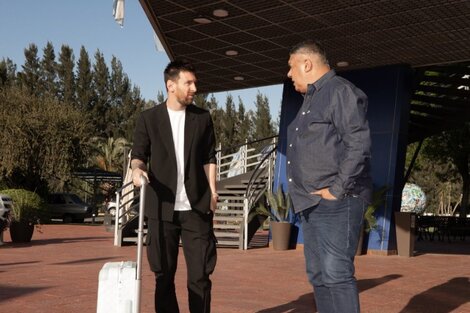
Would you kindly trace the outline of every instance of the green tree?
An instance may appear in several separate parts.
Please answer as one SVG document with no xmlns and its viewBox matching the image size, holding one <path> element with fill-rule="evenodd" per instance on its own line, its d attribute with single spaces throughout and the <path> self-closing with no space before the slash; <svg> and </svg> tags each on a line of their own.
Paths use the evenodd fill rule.
<svg viewBox="0 0 470 313">
<path fill-rule="evenodd" d="M 237 114 L 235 106 L 232 95 L 228 94 L 226 98 L 225 109 L 222 116 L 222 128 L 220 136 L 220 142 L 223 150 L 230 147 L 236 145 L 235 139 L 236 139 Z M 225 153 L 232 153 L 237 149 L 231 149 L 233 150 L 225 151 Z"/>
<path fill-rule="evenodd" d="M 41 67 L 41 85 L 42 83 L 41 89 L 46 93 L 52 96 L 56 96 L 58 91 L 57 70 L 57 64 L 55 58 L 55 53 L 54 48 L 51 42 L 47 42 L 47 43 L 43 50 L 43 56 L 40 63 Z"/>
<path fill-rule="evenodd" d="M 64 102 L 59 102 L 54 98 L 48 95 L 39 97 L 30 94 L 28 89 L 13 87 L 0 90 L 0 123 L 1 127 L 0 140 L 0 180 L 5 181 L 10 188 L 19 187 L 44 193 L 48 188 L 53 189 L 58 185 L 70 179 L 73 171 L 85 161 L 88 154 L 88 141 L 90 137 L 89 133 L 91 128 L 83 118 L 82 112 L 74 108 L 72 104 Z"/>
<path fill-rule="evenodd" d="M 200 94 L 196 94 L 193 101 L 195 105 L 201 108 L 208 110 L 209 109 L 208 100 L 207 102 L 208 94 L 206 93 L 202 93 Z"/>
<path fill-rule="evenodd" d="M 40 72 L 40 63 L 38 55 L 38 47 L 34 44 L 30 44 L 24 51 L 25 58 L 25 62 L 22 66 L 22 71 L 18 73 L 19 83 L 25 88 L 32 94 L 38 95 L 42 92 L 39 88 Z"/>
<path fill-rule="evenodd" d="M 75 104 L 75 90 L 74 57 L 73 50 L 67 45 L 62 45 L 57 66 L 57 71 L 59 86 L 59 99 L 72 104 Z"/>
<path fill-rule="evenodd" d="M 128 77 L 123 71 L 121 62 L 113 55 L 111 62 L 111 71 L 109 87 L 110 91 L 110 96 L 109 107 L 107 113 L 107 118 L 108 122 L 106 126 L 105 133 L 114 137 L 124 136 L 123 121 L 129 117 L 123 109 L 125 101 L 127 103 L 132 102 L 130 90 L 131 85 Z"/>
<path fill-rule="evenodd" d="M 248 142 L 252 140 L 251 135 L 251 122 L 249 116 L 249 115 L 245 110 L 245 108 L 242 100 L 239 96 L 239 102 L 237 116 L 238 114 L 236 127 L 237 131 L 236 133 L 237 135 L 235 141 L 238 144 L 244 143 L 245 141 L 249 141 Z"/>
<path fill-rule="evenodd" d="M 452 163 L 455 170 L 460 176 L 462 181 L 462 201 L 460 209 L 460 216 L 466 216 L 469 212 L 470 177 L 470 124 L 468 122 L 461 127 L 451 130 L 442 132 L 441 134 L 431 137 L 424 151 L 427 156 L 432 160 L 441 164 Z"/>
<path fill-rule="evenodd" d="M 218 107 L 218 102 L 215 97 L 214 94 L 211 94 L 211 95 L 210 99 L 209 99 L 207 104 L 208 108 L 209 111 L 216 110 Z"/>
<path fill-rule="evenodd" d="M 96 129 L 98 136 L 103 137 L 110 137 L 106 133 L 107 125 L 108 121 L 107 119 L 108 115 L 108 111 L 110 99 L 109 84 L 109 70 L 106 63 L 103 55 L 98 49 L 95 54 L 95 59 L 93 75 L 93 81 L 95 89 L 96 97 L 92 110 L 93 124 Z"/>
<path fill-rule="evenodd" d="M 103 170 L 113 172 L 122 172 L 123 168 L 123 164 L 124 154 L 129 149 L 130 145 L 128 141 L 124 138 L 119 138 L 115 139 L 111 137 L 107 138 L 98 137 L 94 137 L 91 142 L 93 146 L 93 155 L 90 161 L 96 166 Z"/>
<path fill-rule="evenodd" d="M 408 182 L 418 184 L 426 194 L 426 211 L 432 213 L 437 213 L 439 207 L 440 197 L 440 192 L 445 188 L 446 184 L 450 183 L 456 188 L 453 188 L 452 199 L 458 199 L 460 196 L 461 187 L 461 182 L 456 175 L 455 167 L 453 166 L 451 161 L 443 163 L 434 161 L 424 152 L 431 139 L 427 137 L 424 141 L 413 166 Z M 413 143 L 408 145 L 407 149 L 405 170 L 408 170 L 412 158 L 419 146 L 419 143 Z"/>
<path fill-rule="evenodd" d="M 0 88 L 4 87 L 8 87 L 14 85 L 16 81 L 16 64 L 14 64 L 12 60 L 8 58 L 3 58 L 0 62 Z"/>
<path fill-rule="evenodd" d="M 133 137 L 134 129 L 138 114 L 148 105 L 150 107 L 156 104 L 151 105 L 146 103 L 146 102 L 141 96 L 140 89 L 136 86 L 134 86 L 131 92 L 127 94 L 123 101 L 122 109 L 123 119 L 122 123 L 120 127 L 120 131 L 119 136 L 124 136 L 127 140 L 131 141 Z"/>
<path fill-rule="evenodd" d="M 93 82 L 93 75 L 89 55 L 84 46 L 81 46 L 80 52 L 80 56 L 77 65 L 77 77 L 76 82 L 77 106 L 83 110 L 92 111 L 93 103 L 95 96 Z"/>
<path fill-rule="evenodd" d="M 256 96 L 256 101 L 255 103 L 256 107 L 256 111 L 252 120 L 254 128 L 253 140 L 257 140 L 272 136 L 276 134 L 273 123 L 271 117 L 269 106 L 269 101 L 266 95 L 262 95 L 259 91 Z"/>
<path fill-rule="evenodd" d="M 164 102 L 165 101 L 165 97 L 163 92 L 160 89 L 157 93 L 157 103 L 159 104 Z"/>
</svg>

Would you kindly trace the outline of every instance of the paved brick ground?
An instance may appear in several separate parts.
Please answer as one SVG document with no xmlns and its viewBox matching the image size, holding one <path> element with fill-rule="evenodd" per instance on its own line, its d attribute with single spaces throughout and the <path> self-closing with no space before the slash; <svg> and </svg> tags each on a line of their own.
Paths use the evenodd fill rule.
<svg viewBox="0 0 470 313">
<path fill-rule="evenodd" d="M 42 234 L 36 231 L 30 244 L 12 244 L 6 231 L 4 240 L 6 244 L 0 247 L 0 312 L 10 313 L 56 313 L 95 312 L 99 270 L 105 262 L 135 259 L 135 246 L 114 247 L 112 236 L 100 225 L 55 225 L 42 225 Z M 428 313 L 470 312 L 470 241 L 442 243 L 416 242 L 417 256 L 410 258 L 394 256 L 361 256 L 356 259 L 357 275 L 363 313 L 419 312 Z M 302 250 L 275 251 L 270 248 L 258 248 L 247 251 L 232 249 L 218 249 L 218 264 L 213 277 L 213 293 L 212 312 L 217 313 L 305 313 L 315 312 L 312 290 L 306 280 Z M 144 261 L 142 313 L 153 312 L 153 275 Z M 184 258 L 180 257 L 177 278 L 177 289 L 181 312 L 187 313 L 186 274 Z"/>
</svg>

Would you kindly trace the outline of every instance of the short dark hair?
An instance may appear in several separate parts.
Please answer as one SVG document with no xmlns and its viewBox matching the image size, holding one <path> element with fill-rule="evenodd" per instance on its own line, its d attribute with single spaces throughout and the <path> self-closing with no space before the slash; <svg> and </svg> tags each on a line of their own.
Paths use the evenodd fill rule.
<svg viewBox="0 0 470 313">
<path fill-rule="evenodd" d="M 320 56 L 320 60 L 325 64 L 328 64 L 328 60 L 327 57 L 326 52 L 323 47 L 318 41 L 312 40 L 309 39 L 301 42 L 292 47 L 290 51 L 290 55 L 297 53 L 311 53 L 316 54 Z"/>
<path fill-rule="evenodd" d="M 175 60 L 169 63 L 165 69 L 164 72 L 164 79 L 165 85 L 169 79 L 170 80 L 175 81 L 179 76 L 180 72 L 184 71 L 193 73 L 194 75 L 196 72 L 194 67 L 189 61 L 183 59 L 179 60 Z"/>
</svg>

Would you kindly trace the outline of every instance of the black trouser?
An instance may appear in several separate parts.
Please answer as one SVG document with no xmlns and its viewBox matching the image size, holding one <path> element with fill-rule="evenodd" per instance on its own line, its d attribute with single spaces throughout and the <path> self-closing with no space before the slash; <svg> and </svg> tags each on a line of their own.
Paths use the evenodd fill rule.
<svg viewBox="0 0 470 313">
<path fill-rule="evenodd" d="M 157 313 L 179 313 L 174 281 L 176 272 L 180 237 L 182 242 L 183 250 L 186 261 L 188 277 L 187 283 L 190 313 L 209 313 L 211 298 L 211 281 L 209 277 L 214 270 L 216 263 L 216 249 L 212 223 L 213 214 L 203 214 L 193 210 L 189 211 L 175 212 L 173 222 L 158 221 L 153 219 L 148 220 L 147 254 L 151 270 L 154 271 L 156 277 L 155 306 Z"/>
</svg>

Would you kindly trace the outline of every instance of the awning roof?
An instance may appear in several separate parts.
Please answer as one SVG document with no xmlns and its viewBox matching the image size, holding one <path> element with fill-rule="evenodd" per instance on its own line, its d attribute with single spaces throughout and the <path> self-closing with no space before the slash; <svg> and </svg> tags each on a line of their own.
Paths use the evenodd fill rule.
<svg viewBox="0 0 470 313">
<path fill-rule="evenodd" d="M 414 67 L 470 60 L 470 2 L 466 0 L 445 1 L 439 0 L 414 0 L 398 1 L 380 0 L 346 1 L 302 0 L 298 1 L 276 0 L 229 0 L 221 1 L 199 0 L 140 0 L 170 59 L 184 57 L 194 62 L 199 72 L 199 87 L 202 91 L 213 92 L 269 85 L 282 83 L 286 76 L 288 53 L 290 47 L 306 38 L 313 38 L 321 41 L 327 50 L 331 65 L 346 61 L 350 64 L 349 69 L 372 67 L 389 64 L 406 63 Z M 212 12 L 217 9 L 225 9 L 228 13 L 227 17 L 215 17 Z M 192 20 L 199 16 L 208 18 L 212 23 L 198 24 Z M 235 56 L 224 55 L 227 50 L 236 50 L 239 54 Z M 243 81 L 233 80 L 237 76 L 245 77 Z"/>
<path fill-rule="evenodd" d="M 282 83 L 286 77 L 289 47 L 307 38 L 320 40 L 329 54 L 330 64 L 338 70 L 366 68 L 392 64 L 406 63 L 415 68 L 418 73 L 416 87 L 428 94 L 415 94 L 414 100 L 422 96 L 428 99 L 419 103 L 413 101 L 411 113 L 410 132 L 413 141 L 430 134 L 426 129 L 430 127 L 434 131 L 442 126 L 456 125 L 470 120 L 468 89 L 461 89 L 459 84 L 470 85 L 464 75 L 470 72 L 468 66 L 470 59 L 470 2 L 466 0 L 343 0 L 221 0 L 139 0 L 170 59 L 183 58 L 191 60 L 198 70 L 198 90 L 202 92 L 214 92 L 256 87 Z M 421 75 L 432 65 L 451 64 L 439 78 L 436 84 L 420 84 Z M 229 16 L 223 17 L 213 16 L 216 9 L 225 9 Z M 193 21 L 197 17 L 202 17 L 211 23 L 200 24 Z M 234 56 L 226 55 L 227 50 L 235 50 L 239 54 Z M 349 67 L 337 68 L 338 62 L 347 62 Z M 437 96 L 429 102 L 430 93 L 441 94 L 441 99 Z M 456 95 L 460 98 L 445 97 L 441 93 Z M 451 82 L 452 86 L 441 87 L 443 79 L 446 83 Z"/>
</svg>

